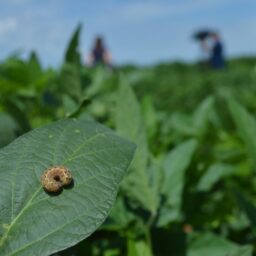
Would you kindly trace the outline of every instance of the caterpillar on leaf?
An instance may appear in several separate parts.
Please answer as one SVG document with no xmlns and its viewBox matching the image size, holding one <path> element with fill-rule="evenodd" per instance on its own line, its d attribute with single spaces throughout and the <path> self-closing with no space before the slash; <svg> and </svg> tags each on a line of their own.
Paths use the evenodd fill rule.
<svg viewBox="0 0 256 256">
<path fill-rule="evenodd" d="M 67 167 L 61 166 L 52 166 L 54 167 L 50 167 L 42 174 L 41 178 L 41 182 L 44 189 L 48 192 L 59 192 L 63 189 L 62 188 L 71 184 L 73 180 L 72 176 L 70 172 Z"/>
</svg>

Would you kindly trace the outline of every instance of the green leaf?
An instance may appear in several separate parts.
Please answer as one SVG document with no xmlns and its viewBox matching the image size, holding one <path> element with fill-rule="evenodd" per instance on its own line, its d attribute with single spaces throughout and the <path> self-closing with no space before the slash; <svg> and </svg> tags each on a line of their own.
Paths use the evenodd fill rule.
<svg viewBox="0 0 256 256">
<path fill-rule="evenodd" d="M 161 226 L 166 224 L 170 221 L 175 220 L 180 217 L 180 209 L 182 201 L 182 194 L 185 181 L 185 172 L 190 163 L 190 162 L 195 151 L 197 146 L 197 140 L 191 139 L 179 145 L 170 152 L 166 157 L 164 164 L 164 181 L 162 191 L 163 196 L 164 194 L 165 200 L 164 207 L 161 209 L 159 219 L 157 224 Z"/>
<path fill-rule="evenodd" d="M 238 131 L 246 145 L 249 154 L 254 162 L 255 166 L 256 164 L 256 138 L 255 134 L 256 130 L 256 121 L 254 117 L 249 113 L 248 113 L 246 109 L 233 99 L 229 99 L 228 104 L 229 102 L 229 108 L 236 125 L 238 129 Z"/>
<path fill-rule="evenodd" d="M 87 87 L 85 88 L 85 92 L 88 97 L 94 97 L 98 94 L 100 95 L 104 91 L 104 87 L 106 87 L 107 80 L 109 79 L 110 75 L 110 73 L 102 66 L 97 66 L 99 67 L 95 67 L 94 72 L 90 75 L 92 75 L 92 82 L 89 87 Z"/>
<path fill-rule="evenodd" d="M 20 132 L 23 133 L 27 132 L 31 130 L 31 125 L 30 125 L 28 117 L 26 111 L 22 109 L 20 105 L 18 100 L 15 98 L 6 98 L 4 101 L 4 105 L 6 110 L 13 118 L 19 126 L 20 128 Z"/>
<path fill-rule="evenodd" d="M 194 126 L 195 133 L 200 136 L 204 134 L 206 130 L 208 122 L 209 122 L 209 114 L 211 111 L 213 107 L 214 101 L 214 99 L 211 95 L 204 100 L 200 104 L 196 109 L 194 113 L 193 112 L 193 117 L 192 121 Z"/>
<path fill-rule="evenodd" d="M 116 256 L 120 255 L 120 250 L 116 248 L 114 249 L 108 249 L 104 251 L 104 256 Z"/>
<path fill-rule="evenodd" d="M 253 248 L 250 246 L 244 246 L 244 247 L 237 249 L 236 252 L 226 254 L 225 256 L 251 256 L 253 252 Z"/>
<path fill-rule="evenodd" d="M 17 83 L 26 87 L 29 82 L 30 82 L 30 78 L 29 69 L 28 70 L 27 65 L 24 61 L 16 59 L 15 59 L 8 61 L 4 66 L 3 73 L 0 75 L 4 75 L 2 76 L 7 79 L 13 83 Z"/>
<path fill-rule="evenodd" d="M 178 133 L 183 133 L 181 134 L 192 136 L 196 136 L 200 137 L 204 135 L 207 130 L 207 128 L 209 121 L 209 115 L 212 111 L 214 102 L 214 98 L 210 96 L 201 102 L 195 110 L 192 115 L 187 115 L 180 113 L 174 113 L 172 114 L 170 119 L 171 125 Z"/>
<path fill-rule="evenodd" d="M 190 256 L 206 255 L 209 256 L 234 256 L 238 255 L 240 256 L 244 255 L 245 256 L 251 256 L 252 252 L 252 247 L 250 246 L 240 246 L 234 243 L 229 241 L 222 237 L 219 237 L 213 234 L 209 233 L 206 233 L 202 234 L 192 234 L 192 238 L 191 236 L 188 245 L 188 251 L 187 255 Z M 245 254 L 238 254 L 239 252 L 242 253 L 242 252 Z"/>
<path fill-rule="evenodd" d="M 256 228 L 256 207 L 243 196 L 243 194 L 238 191 L 235 191 L 235 195 L 239 205 L 243 209 L 251 223 L 254 228 Z"/>
<path fill-rule="evenodd" d="M 135 241 L 130 239 L 129 241 L 128 239 L 128 256 L 150 256 L 152 255 L 150 251 L 150 249 L 147 244 L 143 240 L 139 241 Z"/>
<path fill-rule="evenodd" d="M 147 95 L 143 97 L 142 104 L 142 111 L 145 122 L 145 125 L 147 129 L 148 139 L 149 141 L 153 140 L 155 135 L 157 131 L 157 126 L 158 124 L 157 119 L 157 115 L 156 111 L 154 107 L 153 99 L 152 99 L 151 95 Z"/>
<path fill-rule="evenodd" d="M 193 122 L 190 116 L 181 113 L 175 112 L 171 116 L 166 125 L 171 125 L 170 126 L 168 129 L 169 131 L 171 127 L 172 128 L 179 133 L 190 136 L 194 136 L 195 131 Z M 169 124 L 168 123 L 169 120 Z"/>
<path fill-rule="evenodd" d="M 122 135 L 126 137 L 135 143 L 136 143 L 137 147 L 136 153 L 130 171 L 122 184 L 122 187 L 130 197 L 138 201 L 142 206 L 144 208 L 152 212 L 156 212 L 157 204 L 157 198 L 150 184 L 150 178 L 149 172 L 147 168 L 148 167 L 149 153 L 147 141 L 147 137 L 139 103 L 131 87 L 122 80 L 121 85 L 117 94 L 116 106 L 115 113 L 115 119 L 117 131 Z"/>
<path fill-rule="evenodd" d="M 30 54 L 28 65 L 28 69 L 30 77 L 30 81 L 34 81 L 38 79 L 42 74 L 42 70 L 40 62 L 36 53 L 37 52 L 32 51 Z"/>
<path fill-rule="evenodd" d="M 6 145 L 16 138 L 16 135 L 19 130 L 19 128 L 13 118 L 9 115 L 5 113 L 0 113 L 0 148 Z"/>
<path fill-rule="evenodd" d="M 206 170 L 206 171 L 199 181 L 197 189 L 200 191 L 202 191 L 206 192 L 210 190 L 216 182 L 218 182 L 221 178 L 226 177 L 233 174 L 236 170 L 236 168 L 230 165 L 225 164 L 221 163 L 217 163 L 212 165 Z"/>
<path fill-rule="evenodd" d="M 183 188 L 184 184 L 185 172 L 190 163 L 197 146 L 197 140 L 192 139 L 182 143 L 169 152 L 165 159 L 164 164 L 164 176 L 163 193 L 167 198 L 167 203 L 171 205 L 179 205 L 181 201 L 180 202 L 180 198 Z"/>
<path fill-rule="evenodd" d="M 103 228 L 110 230 L 115 230 L 120 231 L 118 230 L 123 230 L 128 227 L 128 226 L 134 219 L 134 217 L 131 212 L 128 211 L 125 205 L 124 198 L 120 196 L 118 196 L 116 201 L 107 220 L 104 224 Z"/>
<path fill-rule="evenodd" d="M 83 25 L 79 24 L 76 29 L 71 38 L 66 51 L 65 56 L 65 62 L 71 64 L 75 65 L 75 66 L 79 67 L 81 63 L 79 49 L 78 50 L 79 46 L 80 35 L 82 27 L 82 26 Z"/>
<path fill-rule="evenodd" d="M 35 255 L 42 256 L 51 254 L 69 247 L 86 238 L 100 226 L 107 216 L 115 199 L 118 187 L 133 156 L 135 145 L 121 138 L 105 127 L 93 122 L 66 119 L 32 131 L 22 136 L 0 151 L 0 256 L 21 256 Z M 43 190 L 40 180 L 41 175 L 49 166 L 65 166 L 71 171 L 74 181 L 74 186 L 69 189 L 65 189 L 58 195 L 50 195 Z"/>
<path fill-rule="evenodd" d="M 60 87 L 59 89 L 60 93 L 69 95 L 70 96 L 77 102 L 77 105 L 79 103 L 82 96 L 82 92 L 81 79 L 79 71 L 79 69 L 77 69 L 75 65 L 69 64 L 65 63 L 67 64 L 64 64 L 61 70 L 60 77 Z"/>
<path fill-rule="evenodd" d="M 84 97 L 83 99 L 82 97 L 80 104 L 77 106 L 76 104 L 72 104 L 74 103 L 72 100 L 69 102 L 66 102 L 67 105 L 65 106 L 67 107 L 69 111 L 67 112 L 66 113 L 66 117 L 70 118 L 74 118 L 78 116 L 79 116 L 79 114 L 83 113 L 84 108 L 88 106 L 91 102 L 89 98 Z M 69 101 L 71 99 L 67 100 Z"/>
</svg>

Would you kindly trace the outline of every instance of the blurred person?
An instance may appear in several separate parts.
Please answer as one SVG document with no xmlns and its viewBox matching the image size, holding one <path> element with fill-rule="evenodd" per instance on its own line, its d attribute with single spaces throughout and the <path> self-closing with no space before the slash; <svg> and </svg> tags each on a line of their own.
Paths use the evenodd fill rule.
<svg viewBox="0 0 256 256">
<path fill-rule="evenodd" d="M 217 34 L 219 33 L 213 33 L 211 39 L 212 37 L 213 45 L 211 50 L 210 61 L 210 65 L 215 69 L 219 69 L 224 67 L 225 65 L 223 49 L 223 45 L 221 41 L 220 36 Z"/>
<path fill-rule="evenodd" d="M 88 60 L 88 64 L 91 66 L 104 65 L 108 67 L 111 67 L 111 59 L 112 59 L 110 54 L 106 48 L 102 37 L 99 36 L 95 39 L 93 47 L 90 54 L 89 55 Z"/>
<path fill-rule="evenodd" d="M 209 65 L 214 69 L 219 69 L 224 68 L 225 64 L 224 55 L 223 45 L 220 38 L 219 34 L 215 32 L 212 32 L 209 37 L 210 42 L 211 46 L 209 47 L 208 43 L 207 45 L 207 40 L 205 39 L 201 41 L 202 47 L 206 52 L 210 54 L 209 59 Z"/>
</svg>

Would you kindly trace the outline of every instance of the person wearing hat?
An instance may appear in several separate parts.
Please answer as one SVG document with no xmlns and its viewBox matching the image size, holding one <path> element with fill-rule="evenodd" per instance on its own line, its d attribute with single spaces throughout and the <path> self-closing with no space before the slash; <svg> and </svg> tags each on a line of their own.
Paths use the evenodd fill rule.
<svg viewBox="0 0 256 256">
<path fill-rule="evenodd" d="M 203 30 L 196 32 L 193 36 L 194 39 L 200 42 L 201 46 L 201 48 L 203 51 L 204 56 L 203 61 L 204 66 L 209 66 L 214 69 L 220 69 L 224 67 L 225 65 L 224 53 L 223 49 L 223 45 L 220 38 L 219 34 L 217 32 L 210 30 Z"/>
</svg>

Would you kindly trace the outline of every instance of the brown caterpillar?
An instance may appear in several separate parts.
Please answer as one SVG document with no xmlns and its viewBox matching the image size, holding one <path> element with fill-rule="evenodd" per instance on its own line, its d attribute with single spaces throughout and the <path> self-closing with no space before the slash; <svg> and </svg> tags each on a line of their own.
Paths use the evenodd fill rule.
<svg viewBox="0 0 256 256">
<path fill-rule="evenodd" d="M 41 181 L 42 185 L 47 192 L 57 192 L 61 191 L 63 187 L 68 185 L 71 184 L 72 180 L 72 176 L 70 172 L 66 167 L 62 166 L 52 166 L 54 167 L 50 167 L 42 174 L 41 179 Z"/>
</svg>

